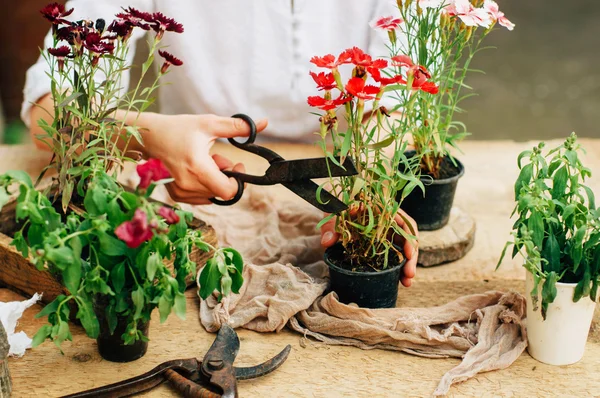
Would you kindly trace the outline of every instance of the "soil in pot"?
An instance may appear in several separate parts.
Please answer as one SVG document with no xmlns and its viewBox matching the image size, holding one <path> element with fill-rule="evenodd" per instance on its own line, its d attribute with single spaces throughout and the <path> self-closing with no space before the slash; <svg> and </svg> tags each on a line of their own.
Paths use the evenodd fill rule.
<svg viewBox="0 0 600 398">
<path fill-rule="evenodd" d="M 363 308 L 395 308 L 398 292 L 398 285 L 403 265 L 406 261 L 405 257 L 401 258 L 391 250 L 387 267 L 383 270 L 384 262 L 384 256 L 369 259 L 370 265 L 364 262 L 365 258 L 351 258 L 344 247 L 339 243 L 326 250 L 324 258 L 329 268 L 331 289 L 337 293 L 341 303 L 354 303 Z"/>
<path fill-rule="evenodd" d="M 419 230 L 427 231 L 440 229 L 448 223 L 458 181 L 464 174 L 464 167 L 458 159 L 454 159 L 455 165 L 447 155 L 442 161 L 440 172 L 438 178 L 428 174 L 422 174 L 421 179 L 425 186 L 425 195 L 420 188 L 415 188 L 404 200 L 400 207 L 405 211 L 417 222 Z M 409 158 L 415 155 L 415 151 L 410 151 L 405 154 Z M 397 200 L 400 200 L 402 192 L 398 193 Z"/>
<path fill-rule="evenodd" d="M 107 319 L 105 313 L 106 306 L 101 298 L 94 303 L 94 309 L 100 325 L 100 332 L 97 340 L 98 350 L 103 359 L 113 362 L 130 362 L 140 358 L 145 355 L 148 347 L 148 341 L 138 340 L 134 343 L 129 345 L 124 344 L 122 336 L 126 331 L 128 321 L 127 317 L 117 315 L 117 324 L 113 334 L 111 334 Z M 137 327 L 146 337 L 148 337 L 149 325 L 148 321 L 145 322 L 139 321 Z"/>
</svg>

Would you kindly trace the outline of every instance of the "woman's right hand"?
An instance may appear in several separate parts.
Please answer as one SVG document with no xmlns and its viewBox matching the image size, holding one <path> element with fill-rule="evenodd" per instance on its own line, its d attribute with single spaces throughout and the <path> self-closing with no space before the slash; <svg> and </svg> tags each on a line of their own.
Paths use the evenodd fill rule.
<svg viewBox="0 0 600 398">
<path fill-rule="evenodd" d="M 170 172 L 175 181 L 166 186 L 173 200 L 193 204 L 210 204 L 209 198 L 216 197 L 226 200 L 233 198 L 237 192 L 238 185 L 235 179 L 227 177 L 221 170 L 246 171 L 242 163 L 235 164 L 230 160 L 218 154 L 210 155 L 210 150 L 216 138 L 248 137 L 250 130 L 249 126 L 242 119 L 209 115 L 165 115 L 154 113 L 145 113 L 138 119 L 137 126 L 148 129 L 142 135 L 144 146 L 138 148 L 146 158 L 159 158 Z M 267 127 L 267 119 L 255 122 L 258 133 Z"/>
</svg>

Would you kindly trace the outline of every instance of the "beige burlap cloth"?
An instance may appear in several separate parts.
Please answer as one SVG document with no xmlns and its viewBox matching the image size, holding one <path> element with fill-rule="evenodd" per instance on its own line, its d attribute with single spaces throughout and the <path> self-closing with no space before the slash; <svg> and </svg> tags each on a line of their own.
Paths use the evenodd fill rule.
<svg viewBox="0 0 600 398">
<path fill-rule="evenodd" d="M 334 293 L 326 293 L 328 268 L 322 260 L 323 251 L 320 247 L 320 235 L 315 229 L 323 214 L 309 205 L 277 201 L 260 189 L 247 188 L 242 201 L 233 207 L 201 206 L 191 208 L 197 216 L 212 225 L 217 233 L 221 244 L 234 247 L 242 253 L 245 259 L 244 284 L 239 294 L 226 298 L 220 304 L 213 296 L 200 304 L 200 319 L 207 331 L 217 331 L 223 323 L 262 332 L 279 331 L 286 326 L 293 330 L 327 344 L 348 345 L 366 349 L 376 348 L 403 351 L 410 354 L 433 358 L 459 357 L 463 361 L 443 376 L 433 395 L 445 395 L 453 383 L 464 381 L 478 373 L 509 367 L 526 348 L 526 331 L 523 322 L 525 311 L 525 298 L 518 294 L 494 291 L 466 296 L 441 306 L 429 308 L 399 308 L 370 310 L 340 303 Z"/>
</svg>

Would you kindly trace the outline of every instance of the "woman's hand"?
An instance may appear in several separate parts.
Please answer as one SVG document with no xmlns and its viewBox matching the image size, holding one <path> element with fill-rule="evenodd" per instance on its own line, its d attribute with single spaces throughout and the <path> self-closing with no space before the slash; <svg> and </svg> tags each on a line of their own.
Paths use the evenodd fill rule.
<svg viewBox="0 0 600 398">
<path fill-rule="evenodd" d="M 395 222 L 409 235 L 413 234 L 410 227 L 405 221 L 405 219 L 412 225 L 417 241 L 413 242 L 409 241 L 398 235 L 395 243 L 399 245 L 403 245 L 403 251 L 407 261 L 403 268 L 403 275 L 400 282 L 406 287 L 410 287 L 415 276 L 418 256 L 418 231 L 416 222 L 407 214 L 402 210 L 399 211 L 395 218 Z M 334 245 L 339 240 L 339 234 L 335 232 L 335 217 L 322 226 L 321 231 L 321 243 L 323 247 L 327 248 Z"/>
<path fill-rule="evenodd" d="M 241 163 L 235 164 L 227 158 L 217 154 L 211 156 L 209 152 L 216 138 L 244 137 L 249 135 L 251 129 L 242 119 L 209 115 L 165 115 L 153 113 L 144 113 L 137 122 L 138 126 L 148 128 L 142 135 L 144 146 L 130 149 L 139 149 L 144 156 L 160 159 L 170 172 L 175 181 L 166 186 L 173 200 L 193 204 L 208 204 L 211 197 L 218 197 L 227 201 L 236 194 L 238 185 L 235 179 L 229 178 L 220 171 L 225 170 L 246 171 Z M 264 130 L 267 125 L 267 119 L 256 122 L 257 133 Z"/>
</svg>

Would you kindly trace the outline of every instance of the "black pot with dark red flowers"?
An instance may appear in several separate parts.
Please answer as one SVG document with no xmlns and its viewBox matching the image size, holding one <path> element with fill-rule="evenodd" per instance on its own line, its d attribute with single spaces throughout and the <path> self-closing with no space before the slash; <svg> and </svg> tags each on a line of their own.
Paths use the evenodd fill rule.
<svg viewBox="0 0 600 398">
<path fill-rule="evenodd" d="M 428 231 L 440 229 L 448 223 L 454 200 L 456 188 L 459 180 L 464 174 L 464 166 L 458 159 L 445 156 L 441 162 L 439 175 L 437 179 L 430 175 L 422 175 L 421 180 L 425 188 L 424 192 L 418 188 L 414 189 L 401 203 L 401 208 L 413 218 L 418 225 L 418 229 L 422 231 Z M 408 158 L 415 157 L 416 151 L 409 151 L 405 153 Z M 402 193 L 400 192 L 397 198 L 398 201 Z"/>
<path fill-rule="evenodd" d="M 348 252 L 340 242 L 325 251 L 324 259 L 329 268 L 330 278 L 330 289 L 336 293 L 340 302 L 347 304 L 354 303 L 363 308 L 395 308 L 398 294 L 398 287 L 406 259 L 403 255 L 391 250 L 389 256 L 387 265 L 377 264 L 384 260 L 380 258 L 369 259 L 374 262 L 372 267 L 357 263 L 348 256 Z"/>
</svg>

